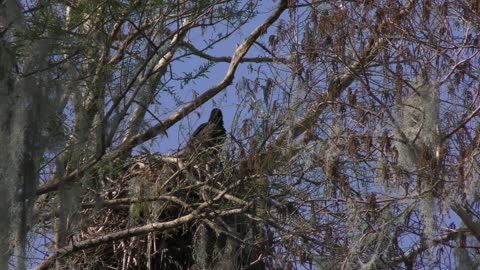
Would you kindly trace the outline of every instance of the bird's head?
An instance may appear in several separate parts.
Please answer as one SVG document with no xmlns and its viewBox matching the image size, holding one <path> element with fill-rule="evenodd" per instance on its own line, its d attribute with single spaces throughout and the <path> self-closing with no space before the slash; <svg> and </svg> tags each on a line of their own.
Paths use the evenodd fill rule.
<svg viewBox="0 0 480 270">
<path fill-rule="evenodd" d="M 220 109 L 216 108 L 214 108 L 211 112 L 209 120 L 210 123 L 217 123 L 215 124 L 223 123 L 223 118 L 222 111 Z"/>
</svg>

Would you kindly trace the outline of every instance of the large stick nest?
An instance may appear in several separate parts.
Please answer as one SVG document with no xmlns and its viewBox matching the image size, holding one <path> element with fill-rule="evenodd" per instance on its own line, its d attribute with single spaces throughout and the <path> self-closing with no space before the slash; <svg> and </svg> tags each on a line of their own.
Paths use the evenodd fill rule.
<svg viewBox="0 0 480 270">
<path fill-rule="evenodd" d="M 244 193 L 244 189 L 234 185 L 230 188 L 226 188 L 227 184 L 226 178 L 237 178 L 232 175 L 226 176 L 226 170 L 218 170 L 223 164 L 210 160 L 201 162 L 193 159 L 181 161 L 175 158 L 166 158 L 159 155 L 145 154 L 133 157 L 123 164 L 114 164 L 109 175 L 92 177 L 92 183 L 80 197 L 82 208 L 72 217 L 68 231 L 73 232 L 69 237 L 73 242 L 91 239 L 115 232 L 144 225 L 153 222 L 162 222 L 171 221 L 192 212 L 198 207 L 207 203 L 208 212 L 213 213 L 217 211 L 232 209 L 239 206 L 235 201 L 215 198 L 222 190 L 229 190 L 229 194 Z M 242 214 L 228 217 L 211 216 L 207 218 L 203 217 L 166 231 L 152 232 L 147 235 L 128 238 L 85 251 L 65 260 L 65 265 L 85 269 L 186 269 L 195 266 L 199 269 L 226 267 L 236 269 L 240 268 L 238 263 L 245 265 L 257 258 L 258 254 L 253 247 L 256 226 Z"/>
</svg>

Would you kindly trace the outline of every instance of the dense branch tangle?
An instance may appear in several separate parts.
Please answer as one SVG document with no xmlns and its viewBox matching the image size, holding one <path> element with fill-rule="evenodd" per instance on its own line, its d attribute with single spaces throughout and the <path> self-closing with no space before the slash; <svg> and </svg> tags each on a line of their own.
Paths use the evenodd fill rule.
<svg viewBox="0 0 480 270">
<path fill-rule="evenodd" d="M 477 200 L 471 193 L 476 188 L 465 189 L 464 181 L 474 184 L 478 170 L 478 152 L 472 149 L 472 143 L 478 145 L 478 120 L 471 124 L 473 114 L 477 118 L 478 94 L 462 100 L 468 106 L 450 103 L 446 97 L 460 97 L 451 91 L 469 92 L 479 84 L 478 77 L 468 68 L 453 82 L 451 76 L 461 64 L 478 58 L 478 49 L 466 49 L 465 40 L 457 39 L 453 30 L 431 31 L 432 21 L 441 21 L 442 27 L 453 27 L 443 19 L 454 10 L 468 10 L 467 6 L 445 4 L 437 9 L 427 1 L 421 4 L 416 1 L 374 1 L 363 4 L 352 3 L 342 7 L 331 3 L 332 9 L 313 4 L 303 19 L 281 25 L 278 37 L 270 39 L 277 47 L 290 52 L 292 56 L 290 71 L 294 77 L 280 82 L 278 74 L 272 81 L 266 75 L 260 89 L 280 88 L 284 93 L 283 106 L 277 107 L 281 102 L 271 96 L 262 100 L 271 106 L 259 119 L 277 118 L 267 124 L 266 153 L 260 160 L 270 159 L 271 175 L 271 197 L 279 198 L 296 209 L 290 218 L 296 220 L 278 231 L 301 231 L 300 237 L 278 237 L 277 247 L 284 244 L 284 257 L 296 261 L 303 261 L 309 254 L 296 254 L 298 250 L 315 250 L 320 257 L 311 259 L 326 269 L 339 267 L 329 262 L 329 255 L 343 258 L 342 267 L 346 269 L 390 267 L 422 268 L 426 263 L 426 246 L 405 244 L 406 235 L 426 241 L 430 247 L 440 250 L 451 244 L 458 235 L 455 228 L 445 234 L 444 228 L 458 223 L 439 225 L 446 220 L 436 205 L 455 211 L 469 230 L 459 229 L 462 235 L 478 237 L 478 228 L 471 223 L 479 209 L 469 204 Z M 476 35 L 467 22 L 460 27 L 472 35 Z M 449 110 L 463 111 L 461 117 L 451 117 Z M 439 265 L 449 260 L 443 257 L 431 264 Z M 302 36 L 290 29 L 306 29 Z M 472 250 L 478 250 L 478 243 L 473 240 Z M 446 140 L 453 134 L 460 137 L 455 140 Z M 399 254 L 393 262 L 388 260 L 393 254 Z M 464 171 L 468 159 L 469 177 Z M 451 90 L 446 95 L 446 80 Z M 315 241 L 304 237 L 316 235 Z M 291 9 L 291 17 L 299 15 Z M 464 201 L 465 196 L 470 196 L 469 202 Z M 302 45 L 294 46 L 299 39 Z"/>
<path fill-rule="evenodd" d="M 71 6 L 68 21 L 70 25 L 77 25 L 75 21 L 80 18 L 79 27 L 72 26 L 71 31 L 93 38 L 93 47 L 89 49 L 89 55 L 84 55 L 85 74 L 75 72 L 75 76 L 86 76 L 79 92 L 74 94 L 73 105 L 75 110 L 74 131 L 58 166 L 66 165 L 65 174 L 58 174 L 37 190 L 38 195 L 58 190 L 62 201 L 67 191 L 62 188 L 80 186 L 91 190 L 78 197 L 86 208 L 80 215 L 72 215 L 82 220 L 78 225 L 85 226 L 93 221 L 95 225 L 80 230 L 79 234 L 73 234 L 69 244 L 65 233 L 71 230 L 66 218 L 70 218 L 69 209 L 60 209 L 56 218 L 56 252 L 37 268 L 43 269 L 55 262 L 59 265 L 81 264 L 81 257 L 76 257 L 75 252 L 86 249 L 93 251 L 97 249 L 108 253 L 97 262 L 105 265 L 129 265 L 143 261 L 152 267 L 177 267 L 182 269 L 193 264 L 190 260 L 181 261 L 182 256 L 191 256 L 191 251 L 175 257 L 163 259 L 154 254 L 145 257 L 140 249 L 135 256 L 130 248 L 125 248 L 126 242 L 141 247 L 142 240 L 146 243 L 142 248 L 147 252 L 152 252 L 151 244 L 156 245 L 164 244 L 170 233 L 179 232 L 177 240 L 191 241 L 199 220 L 213 220 L 234 214 L 238 215 L 250 209 L 251 203 L 237 204 L 243 200 L 227 193 L 236 186 L 213 187 L 208 184 L 218 180 L 219 172 L 199 180 L 200 175 L 192 173 L 192 167 L 202 167 L 197 157 L 190 157 L 187 168 L 173 164 L 163 164 L 156 175 L 148 175 L 149 168 L 143 168 L 144 174 L 137 178 L 121 181 L 122 172 L 130 170 L 129 152 L 135 147 L 167 131 L 170 127 L 230 85 L 238 65 L 244 61 L 243 57 L 258 38 L 279 16 L 286 8 L 286 1 L 280 1 L 278 8 L 240 44 L 230 59 L 230 66 L 223 80 L 170 116 L 144 132 L 140 132 L 148 108 L 158 93 L 158 86 L 168 75 L 167 70 L 187 33 L 200 26 L 205 27 L 231 18 L 221 16 L 217 19 L 211 16 L 217 5 L 227 9 L 230 1 L 209 4 L 205 6 L 201 3 L 185 1 L 164 10 L 135 2 L 116 15 L 117 21 L 102 21 L 102 15 L 116 10 L 106 3 L 87 7 Z M 123 257 L 117 262 L 115 257 L 108 257 L 110 241 L 123 245 Z M 122 81 L 116 78 L 121 70 L 115 69 L 127 63 L 134 66 L 131 74 Z M 237 202 L 224 209 L 217 206 L 223 197 Z M 136 223 L 133 212 L 140 212 L 142 222 L 148 224 L 135 228 L 130 228 Z M 97 210 L 87 207 L 100 198 L 100 206 L 108 207 Z M 144 194 L 154 185 L 157 189 L 144 200 Z M 202 201 L 197 189 L 205 190 L 201 194 L 210 193 Z M 123 124 L 128 127 L 123 136 L 118 136 Z M 74 260 L 64 260 L 63 256 L 73 254 Z M 164 231 L 164 237 L 156 238 L 156 233 Z M 107 172 L 107 176 L 96 174 L 99 170 Z M 139 46 L 146 48 L 143 52 L 134 50 Z M 180 24 L 178 28 L 172 31 L 170 26 Z M 125 203 L 130 204 L 130 211 L 125 212 L 126 207 Z M 132 110 L 131 119 L 123 121 Z M 110 222 L 117 222 L 114 228 L 109 227 Z M 223 231 L 233 237 L 235 232 Z M 144 237 L 127 239 L 147 234 L 148 238 Z M 160 217 L 167 218 L 163 223 L 159 221 Z M 88 219 L 88 215 L 94 215 L 93 220 Z M 194 6 L 187 9 L 183 4 Z M 105 30 L 113 24 L 111 31 Z M 156 196 L 159 200 L 152 200 L 152 196 Z M 162 265 L 151 266 L 151 262 Z M 116 89 L 109 93 L 106 89 Z M 139 187 L 143 181 L 146 186 Z M 156 163 L 151 161 L 149 166 Z"/>
<path fill-rule="evenodd" d="M 81 198 L 86 202 L 82 204 L 83 211 L 79 216 L 91 225 L 74 235 L 71 244 L 59 249 L 35 269 L 48 269 L 54 261 L 68 255 L 73 255 L 66 265 L 89 267 L 89 263 L 83 263 L 84 258 L 74 253 L 85 249 L 82 253 L 84 257 L 97 256 L 96 265 L 110 266 L 135 263 L 137 268 L 147 265 L 157 265 L 152 267 L 170 268 L 174 267 L 185 268 L 192 264 L 190 244 L 186 245 L 183 251 L 172 252 L 163 250 L 151 250 L 150 241 L 157 245 L 166 245 L 170 246 L 179 241 L 185 241 L 190 242 L 197 223 L 201 220 L 212 220 L 233 215 L 239 215 L 249 210 L 252 204 L 234 196 L 229 193 L 238 188 L 238 183 L 219 189 L 211 186 L 226 180 L 220 178 L 199 180 L 192 174 L 197 172 L 192 170 L 193 166 L 201 166 L 201 162 L 193 157 L 189 160 L 190 164 L 184 164 L 178 159 L 176 163 L 166 162 L 163 157 L 146 154 L 135 158 L 129 167 L 121 170 L 118 176 L 102 188 L 105 195 L 90 193 Z M 125 246 L 116 247 L 124 251 L 112 256 L 109 251 L 112 241 L 114 246 L 123 243 L 129 243 Z M 209 191 L 209 199 L 203 202 L 198 191 L 201 186 L 202 190 Z M 123 254 L 129 254 L 135 259 L 130 262 L 122 261 Z M 95 206 L 95 198 L 100 195 L 112 198 L 104 198 Z M 98 255 L 90 254 L 95 250 L 103 250 L 106 255 Z M 164 258 L 154 254 L 159 252 L 163 254 Z M 147 239 L 144 235 L 154 233 Z M 144 255 L 151 252 L 151 257 Z M 224 200 L 232 202 L 227 204 Z"/>
<path fill-rule="evenodd" d="M 200 248 L 214 238 L 218 247 L 230 240 L 230 246 L 243 244 L 250 264 L 274 268 L 373 269 L 379 268 L 418 269 L 468 261 L 457 258 L 477 259 L 479 233 L 478 182 L 479 108 L 478 39 L 479 6 L 473 1 L 399 1 L 385 0 L 363 1 L 280 1 L 275 5 L 230 1 L 81 1 L 70 3 L 65 17 L 51 8 L 50 2 L 26 12 L 26 22 L 32 31 L 22 36 L 9 30 L 2 41 L 2 53 L 12 50 L 20 63 L 1 64 L 16 80 L 15 67 L 23 76 L 18 80 L 0 81 L 5 88 L 26 93 L 32 84 L 42 90 L 63 89 L 64 93 L 60 120 L 65 126 L 66 144 L 37 150 L 56 162 L 44 162 L 45 177 L 37 190 L 40 215 L 47 228 L 56 228 L 55 250 L 40 268 L 56 263 L 58 269 L 70 262 L 81 264 L 81 254 L 100 254 L 104 265 L 139 266 L 139 260 L 162 263 L 154 257 L 175 255 L 168 239 L 176 239 L 182 248 L 193 242 Z M 211 158 L 212 151 L 192 151 L 187 155 L 158 155 L 156 146 L 176 137 L 172 127 L 198 109 L 204 114 L 213 99 L 213 106 L 236 111 L 227 139 L 217 157 Z M 259 24 L 228 56 L 217 54 L 219 46 L 249 25 L 245 23 Z M 39 66 L 30 63 L 42 62 L 24 37 L 52 41 L 52 59 Z M 213 64 L 227 63 L 224 77 L 206 87 L 199 83 Z M 251 222 L 256 230 L 239 232 L 231 230 L 232 219 Z M 24 107 L 13 107 L 1 123 L 21 118 Z M 218 250 L 189 254 L 196 258 L 210 258 L 222 253 Z M 199 59 L 204 60 L 196 71 L 177 69 L 177 64 L 192 66 Z M 42 161 L 44 156 L 27 152 L 12 159 L 21 161 L 23 156 Z M 184 96 L 193 81 L 201 94 Z M 233 82 L 236 89 L 234 102 L 226 90 Z M 6 167 L 17 168 L 16 163 L 5 157 Z M 242 62 L 247 67 L 239 77 L 237 69 Z M 135 253 L 130 245 L 140 247 L 144 254 Z M 24 138 L 16 133 L 3 138 Z M 253 18 L 256 9 L 265 11 Z M 79 190 L 81 196 L 70 196 Z M 14 29 L 23 29 L 19 22 Z"/>
</svg>

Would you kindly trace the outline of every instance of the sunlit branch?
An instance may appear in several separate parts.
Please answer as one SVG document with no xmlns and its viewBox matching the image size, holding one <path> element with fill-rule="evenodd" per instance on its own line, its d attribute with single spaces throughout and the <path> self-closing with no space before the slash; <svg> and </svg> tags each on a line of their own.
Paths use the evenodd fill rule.
<svg viewBox="0 0 480 270">
<path fill-rule="evenodd" d="M 275 22 L 287 7 L 287 0 L 282 0 L 275 11 L 242 42 L 237 48 L 233 56 L 228 70 L 223 80 L 219 83 L 213 86 L 193 101 L 189 103 L 175 113 L 158 124 L 152 127 L 143 133 L 135 136 L 121 144 L 118 148 L 105 158 L 112 159 L 118 157 L 136 146 L 153 138 L 159 134 L 164 133 L 172 126 L 194 110 L 212 98 L 223 90 L 233 82 L 235 72 L 241 60 L 258 37 L 265 32 L 267 28 Z M 79 178 L 89 169 L 100 160 L 97 158 L 89 161 L 85 165 L 66 176 L 62 181 L 69 182 Z M 54 179 L 38 188 L 36 194 L 38 195 L 58 189 L 60 179 Z"/>
<path fill-rule="evenodd" d="M 226 210 L 205 213 L 198 210 L 205 208 L 209 203 L 204 203 L 197 209 L 189 214 L 183 216 L 168 222 L 155 222 L 142 226 L 119 231 L 95 238 L 71 244 L 70 245 L 59 249 L 40 264 L 33 270 L 39 270 L 48 269 L 56 259 L 85 249 L 91 248 L 114 241 L 136 236 L 144 235 L 150 232 L 159 232 L 174 228 L 177 228 L 198 218 L 210 218 L 220 216 L 227 216 L 242 213 L 248 209 L 248 206 Z"/>
</svg>

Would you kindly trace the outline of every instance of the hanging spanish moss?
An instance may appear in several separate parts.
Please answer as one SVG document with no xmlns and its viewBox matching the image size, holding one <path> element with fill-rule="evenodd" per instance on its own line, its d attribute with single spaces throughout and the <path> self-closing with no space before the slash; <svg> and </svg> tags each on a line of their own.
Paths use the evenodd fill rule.
<svg viewBox="0 0 480 270">
<path fill-rule="evenodd" d="M 12 256 L 17 269 L 26 269 L 26 240 L 28 229 L 32 224 L 32 210 L 35 192 L 38 182 L 39 161 L 43 158 L 45 150 L 50 146 L 52 134 L 56 129 L 51 129 L 57 115 L 63 109 L 54 105 L 60 105 L 61 91 L 55 81 L 46 70 L 51 49 L 48 39 L 19 43 L 16 36 L 28 31 L 22 19 L 22 15 L 16 1 L 5 1 L 0 7 L 8 15 L 0 17 L 10 19 L 6 22 L 0 22 L 0 28 L 4 30 L 0 42 L 0 92 L 2 96 L 0 100 L 0 142 L 3 147 L 5 154 L 1 155 L 0 177 L 3 181 L 0 191 L 1 205 L 0 214 L 3 218 L 0 224 L 3 232 L 0 242 L 1 255 L 0 268 L 4 268 Z"/>
</svg>

